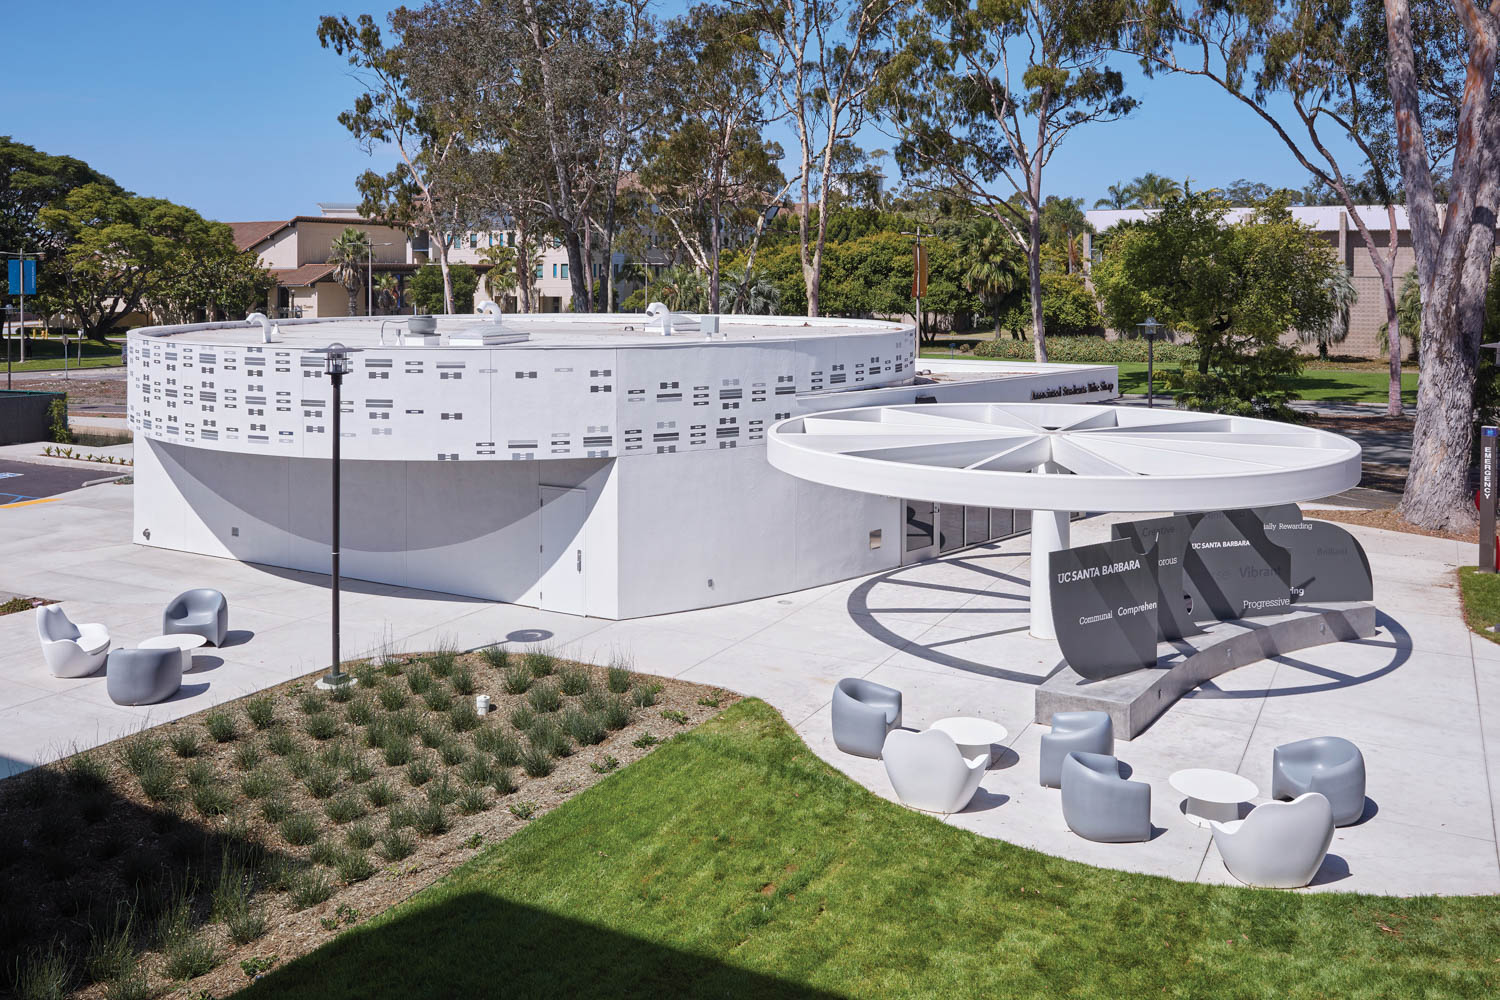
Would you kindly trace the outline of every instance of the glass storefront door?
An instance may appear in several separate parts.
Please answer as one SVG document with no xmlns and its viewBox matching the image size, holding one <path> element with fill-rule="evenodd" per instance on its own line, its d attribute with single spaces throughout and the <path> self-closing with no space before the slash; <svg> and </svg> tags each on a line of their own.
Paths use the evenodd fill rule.
<svg viewBox="0 0 1500 1000">
<path fill-rule="evenodd" d="M 965 547 L 1026 533 L 1030 526 L 1030 511 L 939 504 L 928 501 L 904 500 L 905 520 L 901 561 L 903 565 L 924 560 Z"/>
<path fill-rule="evenodd" d="M 929 501 L 904 500 L 904 525 L 901 564 L 905 565 L 931 558 L 937 554 L 935 531 L 937 505 Z"/>
</svg>

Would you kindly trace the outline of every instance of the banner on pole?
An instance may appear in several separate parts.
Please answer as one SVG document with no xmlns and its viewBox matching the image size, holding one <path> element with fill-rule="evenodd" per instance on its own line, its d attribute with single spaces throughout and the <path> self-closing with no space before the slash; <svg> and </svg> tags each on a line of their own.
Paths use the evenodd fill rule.
<svg viewBox="0 0 1500 1000">
<path fill-rule="evenodd" d="M 1480 519 L 1478 571 L 1492 573 L 1496 571 L 1494 538 L 1496 522 L 1496 471 L 1497 457 L 1500 453 L 1500 428 L 1485 425 L 1481 430 L 1479 496 Z"/>
<path fill-rule="evenodd" d="M 916 244 L 913 249 L 914 273 L 912 289 L 912 297 L 918 299 L 926 297 L 928 283 L 928 265 L 926 248 L 920 244 Z"/>
<path fill-rule="evenodd" d="M 36 295 L 36 259 L 10 259 L 8 263 L 8 294 L 14 295 L 18 294 L 31 295 Z"/>
</svg>

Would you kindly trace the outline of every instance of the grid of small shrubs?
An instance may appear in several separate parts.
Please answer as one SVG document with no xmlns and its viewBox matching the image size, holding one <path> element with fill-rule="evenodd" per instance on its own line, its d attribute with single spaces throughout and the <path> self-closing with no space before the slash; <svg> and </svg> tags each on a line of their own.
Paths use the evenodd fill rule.
<svg viewBox="0 0 1500 1000">
<path fill-rule="evenodd" d="M 661 688 L 618 663 L 605 670 L 566 662 L 543 650 L 513 656 L 494 646 L 470 657 L 448 648 L 423 656 L 384 656 L 352 668 L 358 684 L 328 694 L 304 684 L 250 697 L 158 730 L 145 732 L 5 783 L 0 793 L 0 923 L 0 984 L 20 996 L 60 994 L 96 982 L 108 997 L 152 996 L 147 968 L 183 981 L 209 972 L 228 958 L 204 924 L 221 924 L 234 945 L 247 945 L 266 933 L 271 899 L 299 911 L 412 856 L 422 839 L 442 835 L 461 817 L 501 809 L 525 820 L 537 807 L 518 791 L 553 772 L 559 760 L 604 742 L 655 706 Z M 28 927 L 11 876 L 30 863 L 40 865 L 42 882 L 64 884 L 57 928 Z M 89 851 L 69 850 L 69 830 L 99 822 L 123 810 L 156 834 L 132 845 L 94 837 Z M 475 691 L 493 692 L 495 708 L 481 717 L 472 706 Z M 9 822 L 18 806 L 42 818 L 28 825 Z M 141 957 L 149 950 L 162 959 L 149 967 Z"/>
</svg>

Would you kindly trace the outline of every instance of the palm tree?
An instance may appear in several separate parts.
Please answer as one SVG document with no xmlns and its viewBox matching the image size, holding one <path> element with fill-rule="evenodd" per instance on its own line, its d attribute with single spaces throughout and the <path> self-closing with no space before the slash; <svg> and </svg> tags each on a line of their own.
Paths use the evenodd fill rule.
<svg viewBox="0 0 1500 1000">
<path fill-rule="evenodd" d="M 738 314 L 765 315 L 775 314 L 779 308 L 780 300 L 780 290 L 771 280 L 758 273 L 754 273 L 738 281 L 733 282 L 730 292 L 731 312 Z"/>
<path fill-rule="evenodd" d="M 364 272 L 373 249 L 368 234 L 353 227 L 346 227 L 342 233 L 331 242 L 327 263 L 336 265 L 333 276 L 348 291 L 348 316 L 356 315 L 357 303 L 356 295 L 363 283 Z"/>
<path fill-rule="evenodd" d="M 687 264 L 679 264 L 662 272 L 657 282 L 652 284 L 655 291 L 653 297 L 674 311 L 697 312 L 707 311 L 708 305 L 708 284 L 706 275 Z"/>
<path fill-rule="evenodd" d="M 516 290 L 519 284 L 519 276 L 517 270 L 517 255 L 514 248 L 503 246 L 490 246 L 481 256 L 481 261 L 490 265 L 489 271 L 484 275 L 483 282 L 486 294 L 491 300 L 502 304 L 505 295 Z"/>
<path fill-rule="evenodd" d="M 1414 359 L 1419 355 L 1421 334 L 1421 316 L 1422 310 L 1421 291 L 1416 269 L 1413 268 L 1406 273 L 1402 280 L 1398 297 L 1398 324 L 1399 336 L 1411 343 L 1411 355 Z M 1387 328 L 1383 323 L 1379 328 L 1377 335 L 1379 348 L 1382 353 L 1389 352 L 1389 340 Z"/>
<path fill-rule="evenodd" d="M 979 294 L 992 309 L 995 321 L 995 335 L 1000 336 L 1004 300 L 1024 282 L 1024 266 L 1017 247 L 1007 231 L 995 222 L 986 220 L 974 227 L 965 246 L 965 262 L 967 266 L 962 278 L 966 290 Z"/>
<path fill-rule="evenodd" d="M 1181 198 L 1183 193 L 1182 185 L 1173 179 L 1149 172 L 1133 180 L 1131 187 L 1136 202 L 1142 208 L 1160 208 L 1167 202 Z"/>
<path fill-rule="evenodd" d="M 1133 188 L 1129 183 L 1111 184 L 1107 189 L 1107 196 L 1096 200 L 1095 209 L 1124 209 L 1136 207 L 1136 200 Z"/>
<path fill-rule="evenodd" d="M 1317 343 L 1320 358 L 1327 360 L 1330 344 L 1343 342 L 1348 336 L 1350 310 L 1359 297 L 1351 276 L 1345 268 L 1338 266 L 1333 269 L 1324 284 L 1334 308 L 1327 322 L 1321 327 L 1309 330 L 1297 330 L 1299 342 L 1306 344 Z"/>
<path fill-rule="evenodd" d="M 386 273 L 375 276 L 373 280 L 376 307 L 383 314 L 390 314 L 397 308 L 399 301 L 399 284 L 397 279 L 394 275 Z"/>
</svg>

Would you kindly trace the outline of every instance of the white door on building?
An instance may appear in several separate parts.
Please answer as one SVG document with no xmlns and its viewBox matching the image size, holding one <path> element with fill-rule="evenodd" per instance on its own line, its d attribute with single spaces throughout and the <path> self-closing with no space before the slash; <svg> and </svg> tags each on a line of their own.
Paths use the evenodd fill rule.
<svg viewBox="0 0 1500 1000">
<path fill-rule="evenodd" d="M 540 571 L 537 592 L 537 603 L 545 609 L 581 615 L 586 613 L 584 530 L 587 508 L 586 490 L 544 486 L 540 490 L 541 543 L 540 550 Z"/>
</svg>

